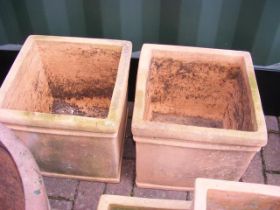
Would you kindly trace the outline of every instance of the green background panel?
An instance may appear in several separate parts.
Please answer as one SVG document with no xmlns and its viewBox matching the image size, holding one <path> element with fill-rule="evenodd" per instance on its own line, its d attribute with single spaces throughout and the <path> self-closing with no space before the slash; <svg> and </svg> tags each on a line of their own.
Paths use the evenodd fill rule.
<svg viewBox="0 0 280 210">
<path fill-rule="evenodd" d="M 0 0 L 0 44 L 22 44 L 29 34 L 36 34 L 57 35 L 122 39 L 131 40 L 133 44 L 133 50 L 140 50 L 143 43 L 157 43 L 206 47 L 227 49 L 246 50 L 252 53 L 255 64 L 264 65 L 280 62 L 280 0 L 274 0 Z"/>
</svg>

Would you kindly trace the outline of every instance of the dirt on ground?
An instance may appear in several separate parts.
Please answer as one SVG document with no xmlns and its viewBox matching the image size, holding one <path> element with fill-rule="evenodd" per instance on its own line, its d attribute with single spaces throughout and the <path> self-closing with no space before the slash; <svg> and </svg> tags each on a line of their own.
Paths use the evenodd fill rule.
<svg viewBox="0 0 280 210">
<path fill-rule="evenodd" d="M 13 160 L 7 151 L 0 144 L 0 199 L 0 210 L 25 210 L 24 194 L 21 179 L 16 166 Z"/>
<path fill-rule="evenodd" d="M 165 122 L 170 122 L 180 124 L 220 128 L 243 130 L 253 130 L 249 98 L 247 88 L 240 66 L 227 63 L 222 64 L 213 62 L 190 62 L 162 57 L 154 57 L 151 62 L 148 86 L 148 106 L 146 110 L 146 119 L 151 120 Z"/>
</svg>

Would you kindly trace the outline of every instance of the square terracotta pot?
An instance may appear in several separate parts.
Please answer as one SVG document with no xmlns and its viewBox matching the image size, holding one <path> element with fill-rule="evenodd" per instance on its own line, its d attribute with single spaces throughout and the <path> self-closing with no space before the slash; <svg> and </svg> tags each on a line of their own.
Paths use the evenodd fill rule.
<svg viewBox="0 0 280 210">
<path fill-rule="evenodd" d="M 113 182 L 118 182 L 120 178 L 124 129 L 126 120 L 127 88 L 131 53 L 132 47 L 130 42 L 114 40 L 81 38 L 42 36 L 30 36 L 24 44 L 0 90 L 0 120 L 13 130 L 32 152 L 41 170 L 44 175 Z"/>
<path fill-rule="evenodd" d="M 172 200 L 156 199 L 151 199 L 135 197 L 122 196 L 110 195 L 102 195 L 99 201 L 98 207 L 97 210 L 189 210 L 191 206 L 191 202 L 189 201 Z"/>
<path fill-rule="evenodd" d="M 145 44 L 142 49 L 138 70 L 136 93 L 132 125 L 132 131 L 136 145 L 136 186 L 143 187 L 182 190 L 191 190 L 194 186 L 194 182 L 197 177 L 226 179 L 227 180 L 239 180 L 255 154 L 262 146 L 266 145 L 267 139 L 266 127 L 251 57 L 247 52 L 190 47 L 159 45 Z"/>
<path fill-rule="evenodd" d="M 195 194 L 193 206 L 194 210 L 233 210 L 231 209 L 238 210 L 280 210 L 280 187 L 268 185 L 246 183 L 227 181 L 207 179 L 197 179 L 195 183 Z"/>
</svg>

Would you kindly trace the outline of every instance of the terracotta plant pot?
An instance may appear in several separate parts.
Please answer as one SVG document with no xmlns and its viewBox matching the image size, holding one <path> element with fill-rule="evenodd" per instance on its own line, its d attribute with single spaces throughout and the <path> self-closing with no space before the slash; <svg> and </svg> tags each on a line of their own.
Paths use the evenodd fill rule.
<svg viewBox="0 0 280 210">
<path fill-rule="evenodd" d="M 154 209 L 161 210 L 189 210 L 191 206 L 191 202 L 190 201 L 170 200 L 156 199 L 152 199 L 133 197 L 122 196 L 110 195 L 102 195 L 99 201 L 98 207 L 97 210 L 156 210 Z"/>
<path fill-rule="evenodd" d="M 126 120 L 127 88 L 130 60 L 132 47 L 130 42 L 114 40 L 79 38 L 43 36 L 30 36 L 24 44 L 0 90 L 0 120 L 13 130 L 20 139 L 26 144 L 33 154 L 41 170 L 44 175 L 113 182 L 118 182 L 120 178 L 124 129 Z"/>
<path fill-rule="evenodd" d="M 40 174 L 39 169 L 33 157 L 29 151 L 15 136 L 9 129 L 0 124 L 0 209 L 11 210 L 48 210 L 50 209 L 46 192 L 43 180 Z"/>
<path fill-rule="evenodd" d="M 197 179 L 195 183 L 195 195 L 193 203 L 193 209 L 196 210 L 229 210 L 233 209 L 238 210 L 280 210 L 280 187 L 268 185 L 257 184 L 245 183 L 229 181 L 208 179 Z"/>
<path fill-rule="evenodd" d="M 157 45 L 147 44 L 143 46 L 139 62 L 134 110 L 132 124 L 132 131 L 136 145 L 136 180 L 137 186 L 142 187 L 184 190 L 191 190 L 194 186 L 194 182 L 196 177 L 215 178 L 230 180 L 239 180 L 255 154 L 262 146 L 266 145 L 267 139 L 266 127 L 252 62 L 250 54 L 246 52 L 188 47 Z"/>
</svg>

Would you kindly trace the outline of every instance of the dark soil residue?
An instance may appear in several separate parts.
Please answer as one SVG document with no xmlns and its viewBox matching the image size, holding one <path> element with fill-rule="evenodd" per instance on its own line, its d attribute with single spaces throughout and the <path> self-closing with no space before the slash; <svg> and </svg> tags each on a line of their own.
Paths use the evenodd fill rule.
<svg viewBox="0 0 280 210">
<path fill-rule="evenodd" d="M 150 103 L 146 109 L 146 119 L 151 120 L 181 124 L 231 129 L 252 131 L 253 129 L 248 92 L 240 66 L 226 63 L 221 64 L 213 62 L 190 62 L 168 58 L 157 57 L 152 59 L 150 70 L 148 89 L 148 95 Z"/>
<path fill-rule="evenodd" d="M 68 103 L 67 100 L 55 99 L 53 103 L 51 108 L 52 112 L 58 114 L 66 114 L 73 115 L 86 116 L 90 117 L 93 116 L 97 116 L 100 118 L 106 118 L 107 114 L 108 114 L 108 110 L 107 108 L 95 107 L 93 106 L 86 110 L 81 106 L 81 107 L 78 106 L 74 103 Z"/>
<path fill-rule="evenodd" d="M 7 151 L 0 145 L 0 209 L 3 210 L 25 210 L 24 194 L 21 179 L 16 166 L 13 160 Z"/>
<path fill-rule="evenodd" d="M 80 111 L 79 107 L 74 104 L 72 104 L 68 103 L 63 100 L 55 99 L 52 105 L 51 109 L 53 113 L 62 114 L 79 115 L 86 115 L 86 113 L 81 111 Z"/>
</svg>

